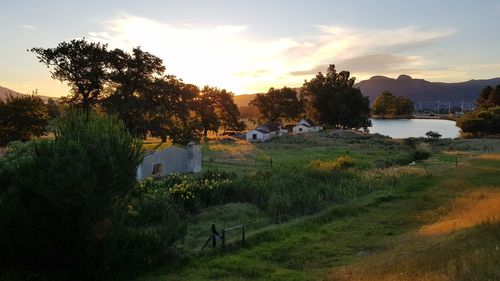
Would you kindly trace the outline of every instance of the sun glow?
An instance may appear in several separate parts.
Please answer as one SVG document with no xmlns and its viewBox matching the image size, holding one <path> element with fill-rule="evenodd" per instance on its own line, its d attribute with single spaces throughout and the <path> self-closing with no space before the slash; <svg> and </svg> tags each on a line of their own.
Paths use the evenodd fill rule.
<svg viewBox="0 0 500 281">
<path fill-rule="evenodd" d="M 199 86 L 208 85 L 225 88 L 238 94 L 261 92 L 266 91 L 269 87 L 300 86 L 304 80 L 312 78 L 315 73 L 326 70 L 329 63 L 336 63 L 340 68 L 349 70 L 362 79 L 376 71 L 380 75 L 397 75 L 401 69 L 417 69 L 425 65 L 424 58 L 417 56 L 407 56 L 387 54 L 394 48 L 400 48 L 452 34 L 453 30 L 422 31 L 415 27 L 402 28 L 391 30 L 364 30 L 331 26 L 313 26 L 314 32 L 300 40 L 288 37 L 265 39 L 252 37 L 249 27 L 240 25 L 200 26 L 171 24 L 128 15 L 123 15 L 104 23 L 104 32 L 90 32 L 89 39 L 107 43 L 111 46 L 128 50 L 137 46 L 162 58 L 167 68 L 167 73 L 176 75 L 185 81 Z M 356 63 L 352 61 L 370 54 L 374 49 L 384 53 L 373 60 L 373 65 Z M 383 59 L 391 59 L 391 64 L 384 63 Z M 388 40 L 396 34 L 396 40 Z"/>
</svg>

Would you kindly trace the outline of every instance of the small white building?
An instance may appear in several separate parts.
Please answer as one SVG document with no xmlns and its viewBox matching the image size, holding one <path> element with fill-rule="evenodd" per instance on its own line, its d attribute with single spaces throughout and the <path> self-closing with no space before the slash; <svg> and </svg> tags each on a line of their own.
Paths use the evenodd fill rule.
<svg viewBox="0 0 500 281">
<path fill-rule="evenodd" d="M 282 129 L 280 124 L 278 123 L 271 123 L 269 124 L 261 125 L 261 126 L 246 133 L 246 140 L 250 142 L 261 142 L 269 140 L 272 138 L 276 137 L 281 136 L 284 134 L 286 134 L 286 130 Z"/>
<path fill-rule="evenodd" d="M 315 124 L 311 120 L 307 119 L 301 119 L 299 123 L 293 127 L 293 133 L 296 134 L 314 132 L 318 132 L 322 130 L 322 127 Z"/>
<path fill-rule="evenodd" d="M 190 142 L 186 148 L 172 146 L 160 151 L 151 152 L 150 154 L 146 155 L 137 170 L 137 179 L 142 180 L 150 176 L 159 177 L 163 177 L 173 173 L 196 173 L 201 172 L 201 147 L 194 142 Z"/>
</svg>

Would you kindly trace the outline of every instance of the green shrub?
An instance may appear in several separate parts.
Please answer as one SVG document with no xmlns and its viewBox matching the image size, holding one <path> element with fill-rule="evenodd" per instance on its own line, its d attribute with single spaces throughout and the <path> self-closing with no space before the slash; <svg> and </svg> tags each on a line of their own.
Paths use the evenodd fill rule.
<svg viewBox="0 0 500 281">
<path fill-rule="evenodd" d="M 2 198 L 0 207 L 0 267 L 52 270 L 65 269 L 82 279 L 93 279 L 104 269 L 102 261 L 107 240 L 111 234 L 116 222 L 113 217 L 113 206 L 136 185 L 136 168 L 142 156 L 141 143 L 134 140 L 127 131 L 123 123 L 112 117 L 101 117 L 91 113 L 69 112 L 58 125 L 54 140 L 46 140 L 33 143 L 32 155 L 16 169 L 9 188 Z"/>
<path fill-rule="evenodd" d="M 439 139 L 442 135 L 437 132 L 433 131 L 429 131 L 425 134 L 428 138 L 433 139 Z"/>
<path fill-rule="evenodd" d="M 153 186 L 167 190 L 174 201 L 181 206 L 187 211 L 194 213 L 205 207 L 223 204 L 227 202 L 234 201 L 235 192 L 234 184 L 235 174 L 218 171 L 207 171 L 197 177 L 183 174 L 172 174 L 162 179 L 155 180 L 151 179 L 147 179 L 140 184 L 147 186 Z"/>
<path fill-rule="evenodd" d="M 157 181 L 149 179 L 138 184 L 116 208 L 115 217 L 119 222 L 112 229 L 111 234 L 106 240 L 104 262 L 111 269 L 122 269 L 126 266 L 139 269 L 147 265 L 158 265 L 172 255 L 172 250 L 175 245 L 186 233 L 186 226 L 185 214 L 181 206 L 176 203 L 168 189 Z"/>
<path fill-rule="evenodd" d="M 27 161 L 30 161 L 32 157 L 33 143 L 31 142 L 22 142 L 16 141 L 10 143 L 5 154 L 0 158 L 0 193 L 5 191 L 9 188 L 17 170 Z"/>
<path fill-rule="evenodd" d="M 351 157 L 347 156 L 341 156 L 336 159 L 332 161 L 330 161 L 312 160 L 309 164 L 309 168 L 319 172 L 331 172 L 342 169 L 353 167 L 355 163 L 354 161 Z"/>
<path fill-rule="evenodd" d="M 415 148 L 415 150 L 412 155 L 414 160 L 416 161 L 419 160 L 423 160 L 428 159 L 431 155 L 431 148 L 429 144 L 425 143 L 419 143 Z"/>
</svg>

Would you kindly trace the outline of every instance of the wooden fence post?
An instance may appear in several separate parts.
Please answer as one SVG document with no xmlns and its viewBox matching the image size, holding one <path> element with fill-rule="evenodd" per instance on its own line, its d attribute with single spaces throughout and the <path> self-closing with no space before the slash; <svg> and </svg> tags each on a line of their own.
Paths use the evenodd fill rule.
<svg viewBox="0 0 500 281">
<path fill-rule="evenodd" d="M 217 236 L 216 235 L 217 233 L 215 228 L 215 224 L 212 224 L 212 235 L 211 233 L 212 237 L 212 245 L 214 250 L 216 247 L 216 240 Z"/>
<path fill-rule="evenodd" d="M 225 248 L 226 236 L 226 232 L 225 227 L 222 231 L 222 246 L 223 250 Z"/>
<path fill-rule="evenodd" d="M 242 230 L 242 247 L 246 246 L 245 245 L 245 226 L 243 223 Z"/>
</svg>

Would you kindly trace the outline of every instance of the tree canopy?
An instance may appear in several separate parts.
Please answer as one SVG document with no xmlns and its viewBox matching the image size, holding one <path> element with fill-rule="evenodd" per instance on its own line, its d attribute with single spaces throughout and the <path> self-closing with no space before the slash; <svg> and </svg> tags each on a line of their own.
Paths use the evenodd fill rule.
<svg viewBox="0 0 500 281">
<path fill-rule="evenodd" d="M 348 71 L 337 72 L 334 65 L 330 65 L 326 74 L 318 73 L 315 78 L 304 82 L 301 92 L 302 98 L 306 105 L 306 115 L 318 122 L 331 127 L 350 129 L 358 129 L 363 128 L 365 129 L 371 125 L 369 118 L 370 109 L 368 97 L 363 96 L 360 89 L 354 87 L 355 78 L 350 76 Z"/>
<path fill-rule="evenodd" d="M 43 101 L 39 96 L 34 94 L 30 95 L 18 95 L 16 96 L 10 95 L 4 100 L 0 100 L 0 145 L 2 146 L 14 140 L 27 141 L 31 138 L 41 136 L 46 133 L 46 127 L 48 124 L 49 115 L 48 114 L 47 108 Z"/>
<path fill-rule="evenodd" d="M 500 134 L 500 85 L 497 85 L 496 88 L 489 86 L 483 89 L 476 101 L 477 107 L 475 111 L 467 112 L 457 120 L 457 124 L 461 129 L 462 133 L 466 135 L 471 135 L 477 137 L 487 135 L 493 135 Z"/>
<path fill-rule="evenodd" d="M 497 106 L 500 106 L 500 85 L 497 85 L 495 88 L 488 86 L 483 89 L 478 98 L 476 101 L 476 103 L 479 109 L 486 109 Z"/>
<path fill-rule="evenodd" d="M 298 98 L 296 90 L 286 87 L 280 89 L 270 88 L 266 94 L 258 94 L 250 103 L 250 105 L 255 106 L 259 112 L 259 116 L 258 118 L 260 122 L 269 123 L 286 120 L 297 120 L 304 112 L 304 108 L 302 102 Z"/>
<path fill-rule="evenodd" d="M 203 129 L 203 134 L 206 138 L 208 131 L 213 131 L 217 133 L 220 129 L 242 131 L 245 127 L 244 123 L 240 122 L 239 119 L 240 113 L 234 101 L 234 94 L 223 89 L 222 90 L 214 87 L 205 86 L 198 96 L 196 100 L 195 110 L 200 119 L 201 125 Z"/>
<path fill-rule="evenodd" d="M 155 80 L 163 75 L 165 68 L 161 59 L 147 52 L 142 51 L 139 47 L 133 49 L 131 54 L 127 53 L 120 49 L 116 49 L 109 52 L 109 87 L 107 88 L 105 97 L 103 97 L 102 104 L 108 113 L 115 114 L 119 116 L 132 134 L 137 136 L 141 135 L 144 136 L 146 132 L 144 127 L 145 119 L 143 113 L 145 109 L 145 93 L 150 90 Z"/>
<path fill-rule="evenodd" d="M 395 96 L 391 93 L 387 91 L 384 91 L 374 100 L 372 105 L 371 110 L 372 115 L 383 118 L 401 118 L 410 117 L 414 110 L 414 105 L 411 99 L 400 96 Z"/>
<path fill-rule="evenodd" d="M 137 47 L 129 53 L 120 49 L 108 50 L 107 45 L 79 39 L 60 43 L 56 48 L 32 48 L 32 52 L 36 53 L 39 60 L 52 70 L 52 77 L 68 83 L 71 87 L 72 94 L 67 100 L 71 105 L 82 108 L 86 111 L 98 108 L 119 117 L 134 136 L 146 137 L 148 133 L 165 141 L 170 138 L 174 143 L 183 144 L 199 138 L 200 132 L 216 131 L 220 128 L 227 130 L 243 130 L 245 125 L 239 121 L 240 112 L 234 102 L 233 94 L 225 90 L 206 86 L 202 93 L 196 86 L 186 83 L 172 75 L 165 75 L 165 67 L 161 59 Z"/>
<path fill-rule="evenodd" d="M 51 72 L 53 78 L 67 83 L 71 88 L 72 95 L 70 101 L 88 111 L 92 106 L 98 102 L 108 77 L 109 55 L 106 44 L 89 42 L 84 39 L 75 39 L 68 42 L 60 42 L 56 48 L 32 48 L 31 51 L 37 54 L 37 58 L 49 68 L 54 68 Z"/>
</svg>

